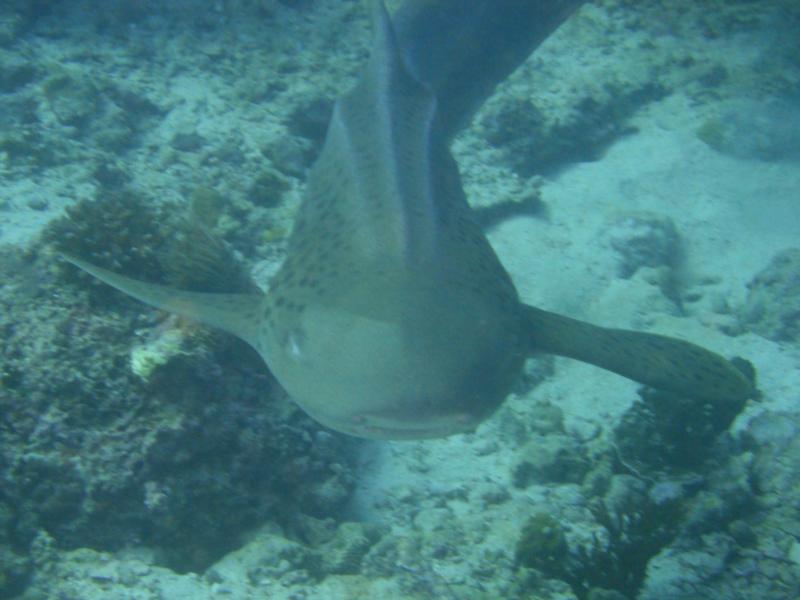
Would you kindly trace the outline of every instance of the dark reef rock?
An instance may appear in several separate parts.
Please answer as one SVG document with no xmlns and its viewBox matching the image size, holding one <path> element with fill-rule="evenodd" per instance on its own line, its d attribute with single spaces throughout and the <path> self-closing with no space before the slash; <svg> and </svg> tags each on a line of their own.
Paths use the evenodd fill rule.
<svg viewBox="0 0 800 600">
<path fill-rule="evenodd" d="M 60 123 L 64 125 L 79 126 L 85 125 L 89 120 L 95 117 L 99 109 L 99 92 L 94 83 L 88 76 L 80 77 L 73 74 L 62 73 L 49 78 L 43 85 L 44 98 Z"/>
<path fill-rule="evenodd" d="M 19 528 L 16 522 L 16 511 L 5 493 L 0 492 L 0 598 L 11 598 L 23 590 L 31 574 L 33 567 L 33 560 L 27 553 L 29 540 L 21 539 L 14 534 Z"/>
<path fill-rule="evenodd" d="M 290 187 L 289 180 L 278 171 L 270 168 L 264 168 L 253 180 L 247 195 L 248 199 L 256 206 L 268 208 L 274 208 L 280 205 L 282 200 L 283 195 Z"/>
<path fill-rule="evenodd" d="M 515 487 L 524 488 L 534 483 L 552 483 L 581 482 L 589 467 L 589 461 L 585 455 L 586 451 L 578 441 L 568 435 L 532 435 L 530 439 L 520 451 L 521 458 L 516 465 L 513 472 L 513 480 Z"/>
<path fill-rule="evenodd" d="M 295 108 L 289 116 L 288 127 L 291 133 L 311 140 L 319 148 L 323 143 L 333 109 L 333 103 L 330 99 L 318 97 L 309 97 Z"/>
<path fill-rule="evenodd" d="M 653 470 L 689 469 L 698 467 L 711 455 L 716 438 L 726 430 L 745 406 L 746 400 L 728 401 L 703 401 L 648 388 L 640 391 L 641 400 L 636 402 L 624 415 L 614 430 L 614 441 L 621 460 L 630 462 L 633 466 Z M 743 359 L 734 359 L 735 365 L 752 378 L 752 367 Z"/>
<path fill-rule="evenodd" d="M 637 88 L 610 90 L 601 99 L 588 96 L 576 101 L 568 118 L 551 115 L 540 110 L 531 99 L 508 96 L 489 103 L 480 124 L 480 131 L 490 143 L 502 149 L 512 168 L 524 176 L 546 173 L 572 162 L 585 162 L 599 159 L 610 144 L 621 135 L 631 131 L 626 119 L 637 109 L 643 105 L 664 96 L 666 92 L 660 85 L 648 82 Z"/>
<path fill-rule="evenodd" d="M 141 133 L 149 129 L 163 113 L 162 109 L 149 99 L 145 93 L 112 79 L 99 78 L 91 71 L 61 68 L 42 83 L 42 105 L 47 107 L 55 116 L 59 124 L 63 126 L 62 135 L 116 153 L 132 149 L 137 145 Z"/>
<path fill-rule="evenodd" d="M 560 522 L 546 513 L 540 512 L 530 516 L 522 528 L 515 550 L 515 561 L 517 565 L 531 567 L 538 569 L 553 577 L 563 576 L 568 549 L 563 527 Z"/>
<path fill-rule="evenodd" d="M 162 282 L 166 274 L 159 257 L 163 253 L 170 234 L 169 225 L 175 222 L 175 210 L 168 206 L 156 208 L 154 203 L 147 197 L 125 187 L 112 192 L 100 191 L 95 199 L 81 201 L 66 210 L 66 216 L 51 223 L 43 234 L 43 242 L 54 245 L 57 250 L 80 257 L 102 267 L 123 273 L 131 277 L 154 282 Z M 73 269 L 63 271 L 67 281 L 93 282 L 86 286 L 101 289 L 94 280 Z M 103 293 L 105 297 L 118 298 L 109 294 L 111 288 L 103 285 Z"/>
<path fill-rule="evenodd" d="M 17 54 L 5 51 L 0 51 L 0 92 L 6 94 L 16 92 L 33 81 L 37 75 L 37 67 L 28 60 L 26 60 Z"/>
<path fill-rule="evenodd" d="M 767 338 L 777 341 L 800 341 L 800 248 L 789 248 L 778 253 L 771 261 L 748 285 L 749 293 L 741 314 L 741 319 L 747 328 Z"/>
<path fill-rule="evenodd" d="M 182 152 L 197 152 L 207 145 L 208 142 L 202 135 L 195 131 L 183 131 L 175 133 L 171 141 L 171 146 L 175 149 Z"/>
<path fill-rule="evenodd" d="M 0 504 L 11 516 L 5 521 L 6 535 L 0 537 L 0 550 L 23 557 L 37 532 L 44 529 L 60 547 L 114 550 L 135 543 L 156 548 L 162 563 L 180 571 L 201 570 L 239 544 L 242 533 L 268 520 L 287 523 L 300 513 L 335 516 L 351 492 L 349 439 L 328 433 L 320 439 L 319 428 L 288 401 L 253 350 L 229 337 L 188 329 L 180 353 L 154 370 L 147 381 L 140 380 L 131 369 L 131 347 L 136 341 L 135 329 L 153 329 L 148 308 L 87 302 L 91 292 L 84 286 L 56 279 L 51 258 L 34 253 L 24 256 L 8 250 L 1 254 L 5 272 L 11 274 L 0 291 L 0 397 L 1 413 L 0 479 L 3 483 Z"/>
</svg>

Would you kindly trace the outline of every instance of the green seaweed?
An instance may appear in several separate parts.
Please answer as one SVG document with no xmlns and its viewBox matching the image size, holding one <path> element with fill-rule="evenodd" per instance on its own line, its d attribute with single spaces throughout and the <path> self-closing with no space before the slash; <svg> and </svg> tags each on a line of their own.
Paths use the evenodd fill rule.
<svg viewBox="0 0 800 600">
<path fill-rule="evenodd" d="M 159 257 L 168 238 L 165 228 L 173 211 L 168 207 L 155 208 L 149 198 L 129 189 L 122 189 L 117 191 L 101 191 L 94 199 L 84 199 L 66 209 L 66 215 L 50 224 L 43 235 L 43 241 L 53 245 L 58 251 L 80 257 L 99 265 L 131 276 L 157 282 L 164 280 L 164 272 Z M 76 270 L 70 269 L 64 273 L 66 279 L 83 278 Z"/>
</svg>

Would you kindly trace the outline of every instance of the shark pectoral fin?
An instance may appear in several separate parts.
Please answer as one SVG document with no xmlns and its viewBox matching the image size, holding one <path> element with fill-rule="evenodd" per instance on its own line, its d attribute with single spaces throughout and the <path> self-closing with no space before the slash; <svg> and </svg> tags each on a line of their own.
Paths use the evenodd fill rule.
<svg viewBox="0 0 800 600">
<path fill-rule="evenodd" d="M 145 303 L 160 309 L 171 312 L 226 331 L 254 345 L 254 334 L 263 311 L 264 295 L 202 293 L 179 290 L 160 285 L 139 281 L 102 268 L 70 255 L 61 254 L 66 260 L 100 280 L 117 289 Z"/>
<path fill-rule="evenodd" d="M 525 310 L 530 332 L 532 350 L 565 356 L 595 365 L 652 387 L 689 397 L 713 400 L 742 400 L 755 397 L 756 391 L 752 382 L 731 362 L 719 355 L 689 342 L 661 335 L 627 330 L 604 328 L 525 305 Z"/>
</svg>

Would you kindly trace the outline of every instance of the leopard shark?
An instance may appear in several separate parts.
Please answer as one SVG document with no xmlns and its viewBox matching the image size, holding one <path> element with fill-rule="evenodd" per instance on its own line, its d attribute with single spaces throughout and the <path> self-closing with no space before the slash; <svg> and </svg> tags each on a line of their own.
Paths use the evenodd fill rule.
<svg viewBox="0 0 800 600">
<path fill-rule="evenodd" d="M 294 402 L 322 425 L 350 435 L 378 439 L 436 438 L 476 429 L 510 394 L 527 358 L 535 353 L 552 353 L 587 362 L 656 388 L 700 399 L 750 398 L 755 391 L 749 379 L 726 358 L 689 342 L 656 334 L 600 327 L 524 304 L 470 209 L 449 146 L 453 137 L 496 86 L 582 3 L 568 0 L 409 0 L 391 16 L 380 2 L 374 2 L 374 36 L 371 53 L 356 85 L 336 101 L 321 153 L 312 167 L 288 242 L 286 258 L 265 293 L 199 293 L 135 280 L 69 255 L 66 259 L 106 283 L 146 303 L 227 331 L 252 345 Z"/>
</svg>

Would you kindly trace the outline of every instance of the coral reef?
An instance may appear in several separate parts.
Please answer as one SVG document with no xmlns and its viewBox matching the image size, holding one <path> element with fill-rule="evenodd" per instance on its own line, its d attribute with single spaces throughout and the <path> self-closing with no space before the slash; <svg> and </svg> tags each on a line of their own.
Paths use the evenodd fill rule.
<svg viewBox="0 0 800 600">
<path fill-rule="evenodd" d="M 129 276 L 147 281 L 160 282 L 164 280 L 165 274 L 159 256 L 163 253 L 169 234 L 169 225 L 176 211 L 173 207 L 155 207 L 153 202 L 144 196 L 129 189 L 123 189 L 109 193 L 99 193 L 96 198 L 83 200 L 68 208 L 64 217 L 51 223 L 41 239 L 46 244 L 52 244 L 57 250 L 83 258 L 108 269 L 124 273 Z M 90 280 L 75 269 L 70 268 L 63 273 L 66 280 L 78 281 L 85 285 Z"/>
<path fill-rule="evenodd" d="M 668 469 L 694 468 L 700 466 L 709 456 L 716 438 L 727 429 L 746 404 L 744 400 L 711 402 L 699 402 L 695 399 L 651 389 L 645 389 L 640 392 L 640 398 L 624 415 L 614 430 L 614 442 L 621 458 L 640 466 L 646 471 Z M 752 367 L 745 361 L 737 359 L 736 364 L 752 378 L 753 374 Z"/>
<path fill-rule="evenodd" d="M 529 518 L 522 528 L 515 551 L 516 562 L 518 566 L 532 567 L 543 571 L 550 576 L 557 578 L 564 573 L 564 566 L 567 556 L 568 548 L 566 540 L 561 524 L 551 516 L 546 513 L 536 513 Z"/>
<path fill-rule="evenodd" d="M 566 435 L 532 435 L 529 440 L 518 452 L 519 458 L 513 472 L 513 481 L 515 486 L 522 488 L 526 487 L 535 481 L 540 483 L 549 482 L 565 483 L 570 482 L 580 482 L 587 471 L 589 463 L 585 455 L 585 449 L 574 439 Z"/>
<path fill-rule="evenodd" d="M 740 317 L 745 327 L 767 338 L 778 341 L 800 341 L 800 248 L 789 248 L 777 254 L 770 262 L 748 285 L 749 290 L 746 302 L 742 308 Z"/>
<path fill-rule="evenodd" d="M 248 197 L 254 205 L 273 208 L 279 205 L 283 194 L 289 189 L 290 185 L 286 177 L 282 175 L 279 171 L 272 169 L 263 169 L 254 179 L 248 193 Z"/>
<path fill-rule="evenodd" d="M 319 546 L 315 551 L 316 572 L 323 577 L 330 574 L 349 575 L 360 574 L 362 561 L 372 546 L 379 540 L 381 533 L 380 528 L 373 525 L 350 522 L 339 525 L 332 539 Z"/>
<path fill-rule="evenodd" d="M 158 562 L 180 571 L 202 569 L 239 543 L 241 534 L 257 524 L 300 512 L 335 514 L 347 498 L 352 485 L 348 467 L 348 441 L 330 434 L 322 444 L 315 425 L 288 404 L 252 350 L 220 336 L 189 337 L 185 352 L 165 362 L 142 383 L 128 365 L 135 328 L 153 325 L 105 304 L 88 309 L 86 288 L 68 287 L 53 278 L 52 259 L 42 255 L 20 256 L 13 253 L 3 257 L 14 277 L 2 291 L 0 317 L 2 368 L 3 442 L 2 453 L 3 504 L 14 517 L 7 522 L 12 551 L 24 555 L 39 532 L 46 532 L 57 547 L 115 550 L 132 543 L 143 543 L 159 550 Z"/>
<path fill-rule="evenodd" d="M 799 524 L 796 511 L 784 501 L 795 494 L 797 485 L 798 424 L 796 415 L 766 414 L 751 422 L 740 438 L 741 452 L 715 471 L 709 471 L 702 490 L 686 507 L 687 517 L 678 536 L 649 562 L 644 582 L 638 598 L 645 600 L 669 597 L 689 597 L 701 599 L 741 597 L 743 586 L 749 596 L 763 598 L 789 598 L 795 596 L 800 587 L 797 575 L 796 532 Z"/>
<path fill-rule="evenodd" d="M 156 368 L 166 364 L 175 357 L 183 353 L 184 335 L 180 328 L 175 327 L 159 331 L 156 337 L 132 348 L 130 358 L 130 365 L 132 372 L 144 381 L 148 381 Z"/>
<path fill-rule="evenodd" d="M 585 162 L 599 159 L 610 144 L 620 136 L 632 130 L 625 120 L 641 106 L 664 96 L 667 92 L 658 84 L 644 81 L 629 88 L 627 85 L 609 89 L 577 99 L 572 99 L 570 115 L 556 115 L 538 108 L 531 99 L 509 97 L 489 103 L 487 110 L 482 113 L 480 130 L 490 143 L 501 148 L 514 170 L 524 176 L 540 173 L 549 173 L 570 162 Z"/>
<path fill-rule="evenodd" d="M 581 14 L 583 30 L 576 24 L 571 35 L 579 37 L 594 25 L 627 32 L 626 42 L 618 47 L 606 46 L 592 57 L 580 84 L 549 88 L 548 83 L 564 74 L 558 67 L 559 57 L 551 56 L 537 64 L 535 77 L 539 85 L 533 95 L 528 87 L 516 84 L 514 78 L 505 84 L 507 92 L 489 101 L 479 115 L 478 132 L 491 144 L 500 148 L 508 164 L 520 174 L 551 173 L 567 163 L 597 160 L 614 141 L 635 130 L 633 117 L 640 110 L 674 92 L 685 94 L 699 104 L 707 119 L 698 127 L 697 136 L 713 147 L 733 155 L 771 160 L 796 158 L 800 128 L 796 97 L 800 74 L 796 30 L 800 15 L 796 3 L 786 0 L 757 4 L 749 1 L 663 2 L 635 3 L 624 0 L 603 3 L 605 12 L 584 9 Z M 752 47 L 759 50 L 751 60 L 731 60 L 723 41 L 737 35 L 747 37 Z M 709 51 L 719 41 L 719 48 L 709 55 Z"/>
</svg>

